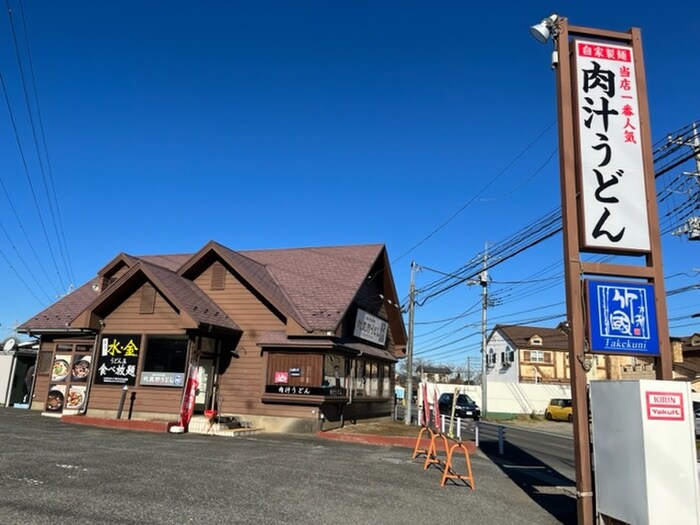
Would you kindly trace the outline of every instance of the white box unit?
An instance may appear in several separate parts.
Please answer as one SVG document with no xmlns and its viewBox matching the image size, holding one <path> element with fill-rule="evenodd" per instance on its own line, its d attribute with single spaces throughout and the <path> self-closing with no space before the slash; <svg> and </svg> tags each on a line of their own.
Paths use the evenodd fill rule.
<svg viewBox="0 0 700 525">
<path fill-rule="evenodd" d="M 690 384 L 685 382 L 650 380 L 633 381 L 594 381 L 590 383 L 590 398 L 596 507 L 598 513 L 632 524 L 669 524 L 700 525 L 697 461 L 694 420 Z"/>
</svg>

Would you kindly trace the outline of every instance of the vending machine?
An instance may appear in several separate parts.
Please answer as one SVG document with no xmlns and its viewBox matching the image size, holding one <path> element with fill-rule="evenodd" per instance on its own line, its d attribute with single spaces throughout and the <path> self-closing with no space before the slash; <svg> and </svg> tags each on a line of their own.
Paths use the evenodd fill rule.
<svg viewBox="0 0 700 525">
<path fill-rule="evenodd" d="M 614 518 L 630 524 L 669 524 L 700 525 L 700 509 L 695 428 L 690 383 L 677 381 L 639 380 L 635 381 L 594 381 L 590 382 L 591 437 L 592 443 L 596 510 L 601 515 Z"/>
</svg>

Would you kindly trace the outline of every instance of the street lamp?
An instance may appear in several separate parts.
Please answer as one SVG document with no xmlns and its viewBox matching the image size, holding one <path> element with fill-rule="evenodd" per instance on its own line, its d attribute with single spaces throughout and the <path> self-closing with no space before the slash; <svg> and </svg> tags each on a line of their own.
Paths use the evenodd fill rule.
<svg viewBox="0 0 700 525">
<path fill-rule="evenodd" d="M 550 36 L 556 37 L 558 33 L 558 25 L 559 17 L 557 14 L 553 14 L 544 19 L 538 24 L 531 26 L 530 31 L 531 35 L 542 44 L 546 43 Z"/>
<path fill-rule="evenodd" d="M 558 42 L 557 38 L 560 33 L 560 18 L 557 14 L 553 14 L 544 19 L 539 23 L 530 27 L 530 34 L 540 43 L 545 44 L 551 36 L 554 44 L 554 49 L 551 56 L 551 66 L 553 70 L 558 66 L 559 58 L 557 46 Z"/>
</svg>

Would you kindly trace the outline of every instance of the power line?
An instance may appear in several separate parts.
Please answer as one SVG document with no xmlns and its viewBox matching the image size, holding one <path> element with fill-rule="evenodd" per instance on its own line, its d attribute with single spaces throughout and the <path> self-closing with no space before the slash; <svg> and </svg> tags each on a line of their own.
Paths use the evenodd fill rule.
<svg viewBox="0 0 700 525">
<path fill-rule="evenodd" d="M 37 84 L 35 74 L 28 30 L 22 0 L 19 0 L 19 4 L 24 36 L 25 46 L 28 59 L 30 75 L 39 125 L 48 172 L 51 189 L 51 193 L 54 201 L 58 223 L 59 246 L 63 260 L 71 285 L 76 282 L 71 260 L 70 253 L 67 245 L 60 206 L 58 200 L 50 155 L 47 142 Z"/>
<path fill-rule="evenodd" d="M 514 158 L 468 201 L 436 228 L 425 237 L 411 247 L 392 262 L 392 264 L 402 259 L 426 242 L 445 227 L 458 216 L 490 187 L 509 169 L 551 129 L 556 122 L 556 120 L 551 123 Z"/>
<path fill-rule="evenodd" d="M 51 199 L 51 195 L 41 154 L 32 110 L 20 52 L 11 8 L 8 0 L 6 0 L 6 4 L 11 31 L 23 94 L 38 163 L 47 197 L 48 207 L 56 235 L 56 239 L 60 246 L 60 239 L 54 209 L 54 204 Z M 51 258 L 54 264 L 60 284 L 62 282 L 60 272 L 51 242 L 48 235 L 44 221 L 43 215 L 38 204 L 35 190 L 33 184 L 30 183 L 32 195 L 35 201 L 37 212 Z M 28 180 L 32 180 L 29 176 L 29 172 L 27 167 L 27 174 Z M 68 280 L 70 281 L 70 275 L 67 275 Z"/>
</svg>

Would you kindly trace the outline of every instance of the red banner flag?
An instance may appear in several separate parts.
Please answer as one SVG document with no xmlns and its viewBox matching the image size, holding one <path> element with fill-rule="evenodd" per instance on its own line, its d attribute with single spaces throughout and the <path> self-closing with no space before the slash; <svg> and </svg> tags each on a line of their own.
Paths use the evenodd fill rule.
<svg viewBox="0 0 700 525">
<path fill-rule="evenodd" d="M 180 418 L 178 424 L 180 426 L 187 430 L 190 421 L 193 414 L 197 389 L 199 385 L 198 376 L 198 367 L 192 364 L 189 366 L 189 370 L 180 410 Z"/>
</svg>

